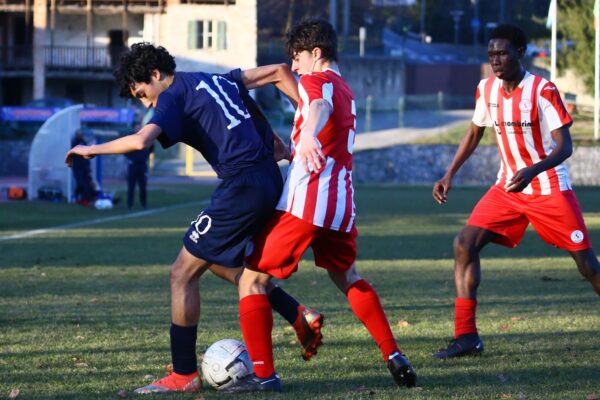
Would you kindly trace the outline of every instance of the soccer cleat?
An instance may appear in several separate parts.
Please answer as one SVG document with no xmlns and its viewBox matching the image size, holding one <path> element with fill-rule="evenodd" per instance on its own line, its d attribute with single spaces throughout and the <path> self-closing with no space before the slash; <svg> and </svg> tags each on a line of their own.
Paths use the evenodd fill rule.
<svg viewBox="0 0 600 400">
<path fill-rule="evenodd" d="M 387 367 L 390 371 L 394 380 L 398 386 L 413 387 L 416 385 L 417 376 L 415 371 L 411 364 L 405 356 L 402 353 L 396 352 L 388 357 Z"/>
<path fill-rule="evenodd" d="M 302 357 L 305 361 L 309 361 L 313 356 L 317 354 L 317 350 L 322 344 L 322 336 L 321 331 L 324 321 L 324 316 L 314 309 L 306 307 L 302 307 L 299 317 L 294 326 L 299 343 L 301 347 L 301 353 Z"/>
<path fill-rule="evenodd" d="M 202 383 L 198 372 L 188 375 L 181 375 L 173 372 L 168 374 L 167 376 L 154 382 L 147 386 L 136 389 L 134 392 L 138 394 L 160 393 L 171 392 L 197 392 L 202 388 Z"/>
<path fill-rule="evenodd" d="M 442 348 L 437 352 L 433 354 L 433 358 L 443 359 L 466 356 L 469 355 L 480 355 L 484 350 L 484 344 L 483 342 L 477 333 L 462 334 L 456 338 L 451 340 L 446 348 Z"/>
<path fill-rule="evenodd" d="M 258 378 L 255 374 L 251 374 L 239 380 L 231 386 L 223 390 L 222 392 L 227 393 L 252 392 L 282 392 L 282 384 L 278 374 L 275 373 L 268 378 Z"/>
</svg>

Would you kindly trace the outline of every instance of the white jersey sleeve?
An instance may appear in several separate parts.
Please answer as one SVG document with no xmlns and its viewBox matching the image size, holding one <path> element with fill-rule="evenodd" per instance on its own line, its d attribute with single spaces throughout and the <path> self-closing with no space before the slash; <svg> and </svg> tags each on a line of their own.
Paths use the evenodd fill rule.
<svg viewBox="0 0 600 400">
<path fill-rule="evenodd" d="M 478 85 L 475 98 L 476 100 L 475 110 L 472 118 L 472 122 L 476 125 L 480 127 L 492 127 L 493 125 L 491 117 L 488 109 L 486 105 L 486 100 L 483 94 L 484 80 Z"/>
</svg>

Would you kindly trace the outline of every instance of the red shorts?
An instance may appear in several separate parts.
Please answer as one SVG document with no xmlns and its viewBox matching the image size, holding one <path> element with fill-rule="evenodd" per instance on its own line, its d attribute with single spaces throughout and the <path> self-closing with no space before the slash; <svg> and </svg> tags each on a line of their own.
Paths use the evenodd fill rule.
<svg viewBox="0 0 600 400">
<path fill-rule="evenodd" d="M 545 242 L 568 251 L 578 251 L 587 249 L 591 247 L 591 243 L 581 212 L 579 204 L 573 191 L 569 190 L 546 195 L 528 195 L 521 193 L 509 193 L 494 185 L 480 200 L 473 210 L 467 225 L 483 228 L 501 236 L 493 241 L 508 247 L 516 247 L 521 240 L 530 221 L 535 230 Z"/>
<path fill-rule="evenodd" d="M 296 271 L 300 259 L 308 247 L 312 248 L 317 266 L 333 271 L 340 272 L 348 270 L 353 264 L 356 258 L 356 243 L 357 231 L 354 226 L 350 232 L 341 232 L 319 227 L 305 221 L 286 212 L 276 211 L 263 229 L 253 238 L 253 248 L 251 254 L 246 257 L 246 263 L 254 269 L 280 279 L 286 279 Z"/>
</svg>

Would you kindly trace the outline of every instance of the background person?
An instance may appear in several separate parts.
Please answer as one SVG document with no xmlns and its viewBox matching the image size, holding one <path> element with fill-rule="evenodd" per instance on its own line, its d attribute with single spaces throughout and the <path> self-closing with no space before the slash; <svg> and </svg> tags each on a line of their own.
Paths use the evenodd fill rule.
<svg viewBox="0 0 600 400">
<path fill-rule="evenodd" d="M 600 265 L 592 248 L 589 236 L 564 162 L 572 153 L 572 145 L 569 131 L 572 121 L 560 98 L 558 90 L 554 84 L 525 70 L 521 62 L 528 43 L 523 32 L 518 26 L 504 24 L 492 31 L 488 46 L 488 54 L 493 76 L 480 82 L 477 88 L 475 110 L 472 121 L 444 177 L 434 184 L 432 196 L 440 205 L 447 201 L 453 177 L 477 147 L 486 127 L 492 127 L 501 157 L 501 163 L 497 181 L 480 200 L 473 210 L 464 228 L 454 239 L 455 268 L 454 273 L 456 290 L 455 307 L 455 334 L 448 346 L 433 354 L 435 358 L 443 359 L 481 353 L 485 349 L 476 326 L 477 291 L 481 278 L 479 253 L 490 242 L 514 248 L 520 243 L 529 222 L 546 243 L 566 250 L 573 258 L 581 274 L 589 281 L 600 296 Z"/>
</svg>

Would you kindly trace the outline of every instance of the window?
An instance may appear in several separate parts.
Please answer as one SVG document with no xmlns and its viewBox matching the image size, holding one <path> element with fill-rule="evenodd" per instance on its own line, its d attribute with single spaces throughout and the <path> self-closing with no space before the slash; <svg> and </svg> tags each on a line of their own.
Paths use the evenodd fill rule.
<svg viewBox="0 0 600 400">
<path fill-rule="evenodd" d="M 224 21 L 202 20 L 188 21 L 188 49 L 210 49 L 225 50 L 227 47 L 226 32 L 226 22 Z"/>
</svg>

